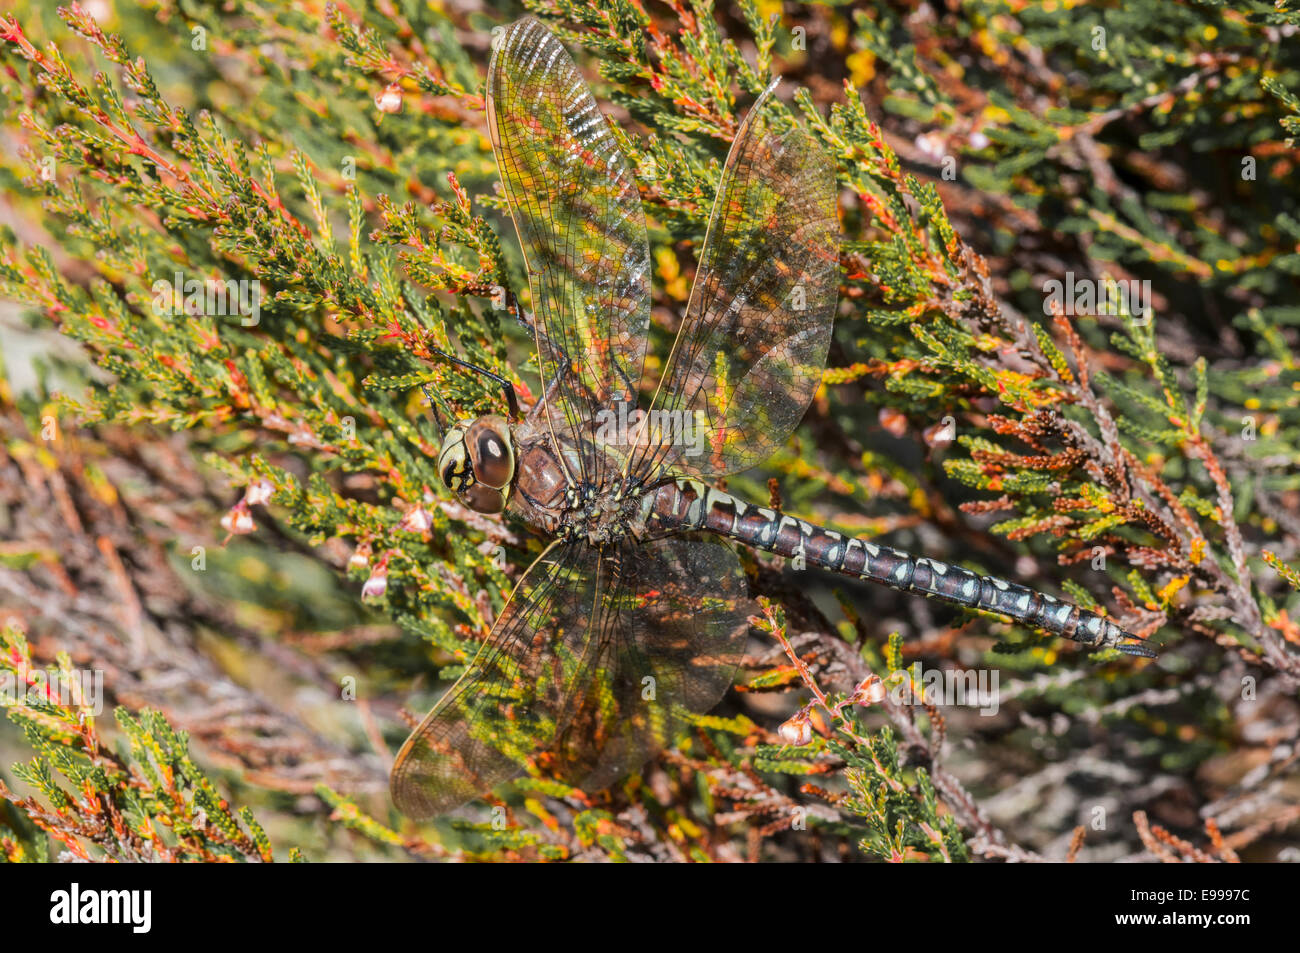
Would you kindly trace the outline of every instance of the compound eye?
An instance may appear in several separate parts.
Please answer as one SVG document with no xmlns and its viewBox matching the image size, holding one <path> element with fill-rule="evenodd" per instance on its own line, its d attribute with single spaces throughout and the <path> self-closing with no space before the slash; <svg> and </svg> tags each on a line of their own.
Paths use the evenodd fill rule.
<svg viewBox="0 0 1300 953">
<path fill-rule="evenodd" d="M 506 496 L 501 490 L 479 483 L 470 487 L 459 495 L 462 500 L 475 511 L 486 514 L 494 514 L 503 512 L 506 506 Z"/>
<path fill-rule="evenodd" d="M 458 492 L 463 488 L 473 483 L 473 473 L 467 458 L 463 441 L 457 439 L 447 443 L 440 454 L 438 461 L 438 471 L 441 479 L 445 486 L 454 492 Z"/>
<path fill-rule="evenodd" d="M 474 472 L 478 481 L 491 487 L 504 488 L 510 484 L 514 476 L 515 464 L 513 457 L 513 451 L 508 438 L 503 436 L 496 428 L 484 426 L 471 435 L 473 447 Z"/>
</svg>

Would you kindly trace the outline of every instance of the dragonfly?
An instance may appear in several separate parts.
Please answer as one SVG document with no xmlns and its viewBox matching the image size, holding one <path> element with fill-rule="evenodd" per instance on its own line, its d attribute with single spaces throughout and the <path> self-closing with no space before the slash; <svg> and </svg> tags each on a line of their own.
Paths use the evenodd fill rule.
<svg viewBox="0 0 1300 953">
<path fill-rule="evenodd" d="M 416 818 L 443 815 L 532 767 L 584 790 L 600 790 L 638 769 L 698 713 L 712 709 L 729 687 L 745 644 L 753 608 L 735 544 L 999 616 L 1089 645 L 1152 657 L 1142 640 L 1106 618 L 1029 588 L 815 525 L 716 488 L 720 479 L 760 464 L 792 436 L 822 379 L 836 310 L 840 272 L 836 169 L 814 138 L 778 106 L 775 81 L 760 94 L 736 132 L 721 175 L 686 309 L 647 407 L 640 408 L 651 318 L 651 256 L 639 187 L 608 122 L 563 44 L 538 20 L 528 16 L 508 26 L 495 42 L 487 79 L 487 124 L 506 198 L 527 265 L 538 363 L 545 385 L 537 402 L 520 418 L 512 386 L 502 378 L 511 412 L 460 420 L 447 430 L 437 460 L 439 479 L 464 505 L 485 515 L 509 511 L 551 541 L 517 583 L 473 661 L 407 739 L 391 771 L 391 795 L 401 812 Z"/>
</svg>

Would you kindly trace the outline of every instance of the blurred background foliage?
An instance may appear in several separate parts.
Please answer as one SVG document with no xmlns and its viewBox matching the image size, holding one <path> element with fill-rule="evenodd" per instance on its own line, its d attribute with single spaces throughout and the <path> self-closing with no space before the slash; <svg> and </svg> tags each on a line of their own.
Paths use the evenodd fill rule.
<svg viewBox="0 0 1300 953">
<path fill-rule="evenodd" d="M 0 856 L 215 860 L 408 858 L 729 860 L 1290 859 L 1297 858 L 1300 505 L 1299 326 L 1300 10 L 1294 2 L 1198 2 L 530 3 L 575 53 L 619 130 L 650 217 L 659 355 L 684 308 L 723 157 L 745 109 L 769 76 L 839 165 L 844 242 L 840 312 L 826 382 L 791 446 L 729 488 L 807 519 L 1060 593 L 1154 638 L 1160 660 L 1123 659 L 897 594 L 746 557 L 763 609 L 735 692 L 663 756 L 610 791 L 582 793 L 533 776 L 453 819 L 412 826 L 386 800 L 386 769 L 411 724 L 461 671 L 540 543 L 519 524 L 474 515 L 446 497 L 432 468 L 438 438 L 417 384 L 428 383 L 466 415 L 500 409 L 490 385 L 433 355 L 441 347 L 512 378 L 526 402 L 539 392 L 528 334 L 491 299 L 497 285 L 529 302 L 521 257 L 497 184 L 481 97 L 493 29 L 525 11 L 514 4 L 97 2 L 65 7 L 18 1 L 0 29 L 3 132 L 0 255 L 0 600 L 11 684 L 34 684 L 43 665 L 105 672 L 105 705 L 11 693 L 0 748 Z M 919 662 L 926 671 L 998 674 L 999 711 L 876 700 L 869 686 Z M 183 277 L 261 282 L 259 319 L 154 308 L 155 284 Z M 1148 281 L 1147 313 L 1053 313 L 1049 281 Z M 786 746 L 776 728 L 793 714 L 813 726 L 810 746 Z"/>
</svg>

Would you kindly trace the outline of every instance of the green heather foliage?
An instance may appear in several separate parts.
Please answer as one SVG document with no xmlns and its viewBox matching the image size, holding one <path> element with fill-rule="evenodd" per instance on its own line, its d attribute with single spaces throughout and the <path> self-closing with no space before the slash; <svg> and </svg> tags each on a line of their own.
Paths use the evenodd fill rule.
<svg viewBox="0 0 1300 953">
<path fill-rule="evenodd" d="M 816 4 L 528 0 L 582 63 L 637 176 L 650 222 L 659 359 L 684 308 L 722 162 L 741 116 L 771 75 L 781 75 L 789 115 L 806 124 L 838 164 L 844 241 L 839 312 L 825 383 L 791 445 L 728 488 L 832 528 L 1024 582 L 1110 615 L 1160 648 L 1159 660 L 1130 659 L 745 553 L 760 611 L 735 691 L 641 773 L 604 792 L 576 792 L 535 771 L 452 819 L 414 826 L 389 805 L 385 769 L 411 723 L 465 667 L 541 542 L 518 523 L 470 513 L 441 488 L 434 466 L 439 437 L 419 384 L 467 416 L 502 409 L 493 384 L 438 357 L 439 348 L 509 377 L 527 404 L 540 394 L 530 339 L 509 305 L 530 303 L 521 254 L 499 189 L 482 106 L 492 30 L 525 9 L 391 0 L 345 4 L 104 0 L 61 8 L 22 2 L 0 24 L 3 207 L 0 334 L 0 594 L 9 721 L 0 750 L 0 857 L 186 860 L 296 859 L 401 858 L 684 860 L 1276 859 L 1300 841 L 1297 760 L 1300 611 L 1300 3 L 1187 0 Z M 11 688 L 43 665 L 103 670 L 112 719 Z M 996 676 L 997 709 L 881 697 L 872 686 L 910 684 L 923 672 Z M 260 299 L 175 302 L 165 286 L 183 280 L 259 283 Z M 1150 291 L 1110 309 L 1070 291 L 1108 278 Z M 813 739 L 795 748 L 776 729 L 791 716 Z"/>
</svg>

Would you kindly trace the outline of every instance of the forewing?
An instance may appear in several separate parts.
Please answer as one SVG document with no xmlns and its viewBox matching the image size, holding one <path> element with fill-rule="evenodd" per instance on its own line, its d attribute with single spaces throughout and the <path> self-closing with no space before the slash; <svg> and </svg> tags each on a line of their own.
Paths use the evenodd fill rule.
<svg viewBox="0 0 1300 953">
<path fill-rule="evenodd" d="M 565 48 L 538 20 L 527 16 L 509 26 L 495 47 L 487 80 L 488 123 L 500 173 L 527 263 L 543 382 L 559 381 L 547 409 L 557 439 L 575 448 L 594 445 L 599 411 L 623 401 L 634 400 L 643 370 L 650 309 L 650 261 L 645 221 L 637 185 L 595 100 Z M 596 484 L 603 482 L 604 457 L 584 452 L 580 455 L 581 479 Z"/>
<path fill-rule="evenodd" d="M 648 418 L 648 446 L 637 462 L 644 472 L 664 462 L 703 476 L 718 476 L 746 469 L 764 460 L 786 441 L 806 410 L 821 379 L 831 335 L 839 278 L 835 172 L 830 158 L 804 129 L 779 119 L 772 84 L 754 105 L 738 132 L 724 168 L 689 304 Z"/>
</svg>

